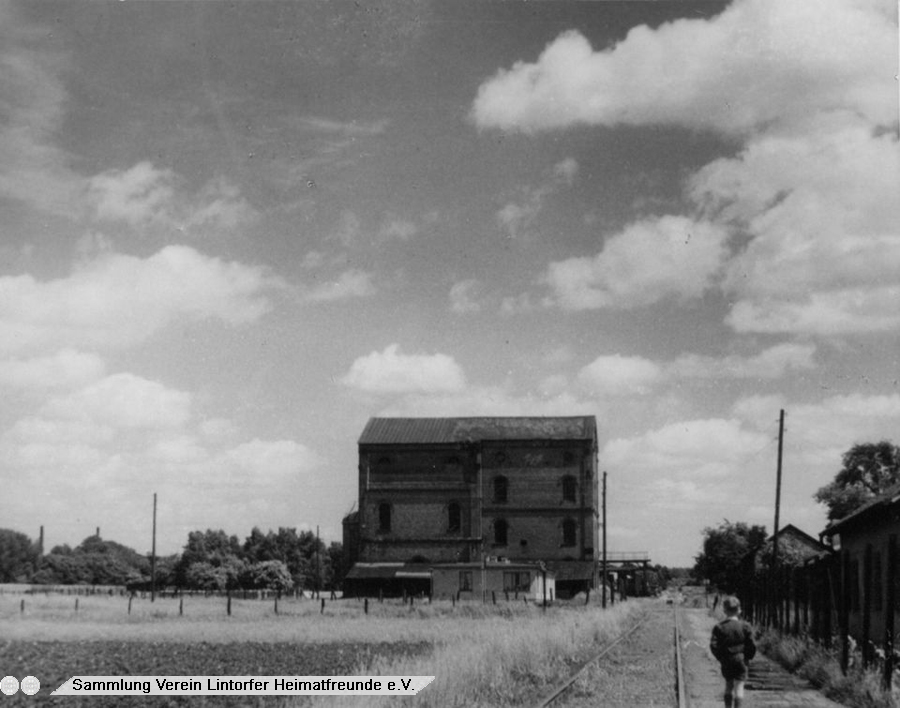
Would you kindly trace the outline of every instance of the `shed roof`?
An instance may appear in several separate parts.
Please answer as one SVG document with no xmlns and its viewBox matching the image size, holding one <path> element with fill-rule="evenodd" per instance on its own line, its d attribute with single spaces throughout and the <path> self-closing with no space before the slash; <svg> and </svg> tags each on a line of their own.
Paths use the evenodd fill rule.
<svg viewBox="0 0 900 708">
<path fill-rule="evenodd" d="M 891 505 L 900 500 L 900 482 L 888 488 L 885 492 L 870 500 L 849 514 L 842 518 L 831 522 L 822 533 L 823 536 L 831 536 L 838 532 L 839 529 L 848 525 L 865 517 L 877 510 Z"/>
<path fill-rule="evenodd" d="M 571 417 L 474 417 L 452 418 L 370 418 L 359 439 L 359 444 L 443 444 L 500 440 L 597 440 L 596 420 L 594 416 L 576 416 Z"/>
</svg>

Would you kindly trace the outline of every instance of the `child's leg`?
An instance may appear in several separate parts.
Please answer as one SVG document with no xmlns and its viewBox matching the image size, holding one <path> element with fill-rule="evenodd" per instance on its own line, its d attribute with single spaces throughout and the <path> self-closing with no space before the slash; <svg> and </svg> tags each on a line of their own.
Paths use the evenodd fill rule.
<svg viewBox="0 0 900 708">
<path fill-rule="evenodd" d="M 741 708 L 744 696 L 744 688 L 745 682 L 742 680 L 735 680 L 733 683 L 733 708 Z"/>
<path fill-rule="evenodd" d="M 725 691 L 724 698 L 724 702 L 725 708 L 732 708 L 734 704 L 733 704 L 735 685 L 735 681 L 732 679 L 726 679 Z"/>
</svg>

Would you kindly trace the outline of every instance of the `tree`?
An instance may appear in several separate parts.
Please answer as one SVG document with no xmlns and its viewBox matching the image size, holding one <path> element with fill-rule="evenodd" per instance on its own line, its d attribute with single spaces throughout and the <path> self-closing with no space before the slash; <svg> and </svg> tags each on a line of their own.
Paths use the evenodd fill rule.
<svg viewBox="0 0 900 708">
<path fill-rule="evenodd" d="M 175 568 L 175 576 L 177 584 L 195 587 L 196 574 L 189 579 L 189 571 L 192 565 L 199 563 L 207 564 L 214 568 L 225 567 L 232 568 L 240 565 L 243 560 L 244 554 L 237 536 L 229 536 L 222 530 L 213 530 L 209 529 L 205 531 L 194 531 L 189 533 L 188 540 L 180 559 Z M 230 570 L 225 576 L 231 579 Z M 234 583 L 232 578 L 228 583 Z"/>
<path fill-rule="evenodd" d="M 884 440 L 877 443 L 864 443 L 855 445 L 842 456 L 842 467 L 832 482 L 820 488 L 814 495 L 814 499 L 828 507 L 828 519 L 831 521 L 844 518 L 867 502 L 881 495 L 892 486 L 900 482 L 900 447 Z"/>
<path fill-rule="evenodd" d="M 750 551 L 758 549 L 766 539 L 765 527 L 760 525 L 750 526 L 744 522 L 734 523 L 725 520 L 718 528 L 706 528 L 703 533 L 704 537 L 703 552 L 695 558 L 694 575 L 699 578 L 708 579 L 711 583 L 724 592 L 733 592 L 739 586 L 742 569 L 742 564 Z"/>
<path fill-rule="evenodd" d="M 77 548 L 73 549 L 66 545 L 55 547 L 41 559 L 39 570 L 33 578 L 33 582 L 43 584 L 72 584 L 123 585 L 149 579 L 150 565 L 147 558 L 128 547 L 113 541 L 104 541 L 97 535 L 87 537 Z"/>
<path fill-rule="evenodd" d="M 13 582 L 27 582 L 34 572 L 39 555 L 37 546 L 33 543 L 29 537 L 22 533 L 7 529 L 0 529 L 0 582 L 6 583 Z"/>
<path fill-rule="evenodd" d="M 287 567 L 283 562 L 275 560 L 257 562 L 247 567 L 242 578 L 242 586 L 254 589 L 267 589 L 285 592 L 293 588 L 293 581 Z"/>
</svg>

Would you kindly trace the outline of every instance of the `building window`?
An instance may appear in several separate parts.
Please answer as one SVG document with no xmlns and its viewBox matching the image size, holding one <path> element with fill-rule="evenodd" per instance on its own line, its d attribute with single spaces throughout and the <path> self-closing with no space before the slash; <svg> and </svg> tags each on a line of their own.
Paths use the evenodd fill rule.
<svg viewBox="0 0 900 708">
<path fill-rule="evenodd" d="M 459 571 L 459 591 L 464 592 L 472 591 L 473 587 L 473 572 L 469 570 Z"/>
<path fill-rule="evenodd" d="M 391 531 L 391 518 L 392 514 L 391 505 L 385 502 L 379 504 L 378 510 L 379 528 L 379 532 L 386 533 Z"/>
<path fill-rule="evenodd" d="M 571 475 L 565 475 L 562 479 L 562 495 L 563 501 L 570 502 L 576 502 L 577 486 L 576 478 Z"/>
<path fill-rule="evenodd" d="M 448 531 L 453 532 L 459 532 L 461 527 L 461 508 L 459 503 L 455 502 L 451 502 L 448 506 Z"/>
<path fill-rule="evenodd" d="M 503 574 L 503 588 L 505 593 L 526 591 L 530 590 L 531 578 L 530 573 L 526 571 L 516 572 L 505 571 Z"/>
<path fill-rule="evenodd" d="M 506 546 L 508 542 L 508 524 L 506 520 L 502 519 L 498 519 L 493 523 L 494 537 L 494 546 Z"/>
<path fill-rule="evenodd" d="M 565 519 L 562 523 L 562 547 L 574 547 L 577 543 L 577 529 L 576 522 L 571 519 Z"/>
<path fill-rule="evenodd" d="M 496 503 L 506 503 L 508 499 L 508 479 L 504 476 L 498 476 L 493 479 L 493 501 Z"/>
</svg>

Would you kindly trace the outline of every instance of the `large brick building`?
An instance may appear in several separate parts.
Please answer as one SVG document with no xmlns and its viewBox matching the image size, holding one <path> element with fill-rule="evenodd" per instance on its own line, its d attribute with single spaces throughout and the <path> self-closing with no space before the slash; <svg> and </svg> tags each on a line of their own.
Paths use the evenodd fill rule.
<svg viewBox="0 0 900 708">
<path fill-rule="evenodd" d="M 554 575 L 560 597 L 595 586 L 598 523 L 597 429 L 594 416 L 573 417 L 411 418 L 371 418 L 359 438 L 359 509 L 344 520 L 344 545 L 351 568 L 346 583 L 350 591 L 422 589 L 430 567 L 437 564 L 542 563 Z"/>
</svg>

